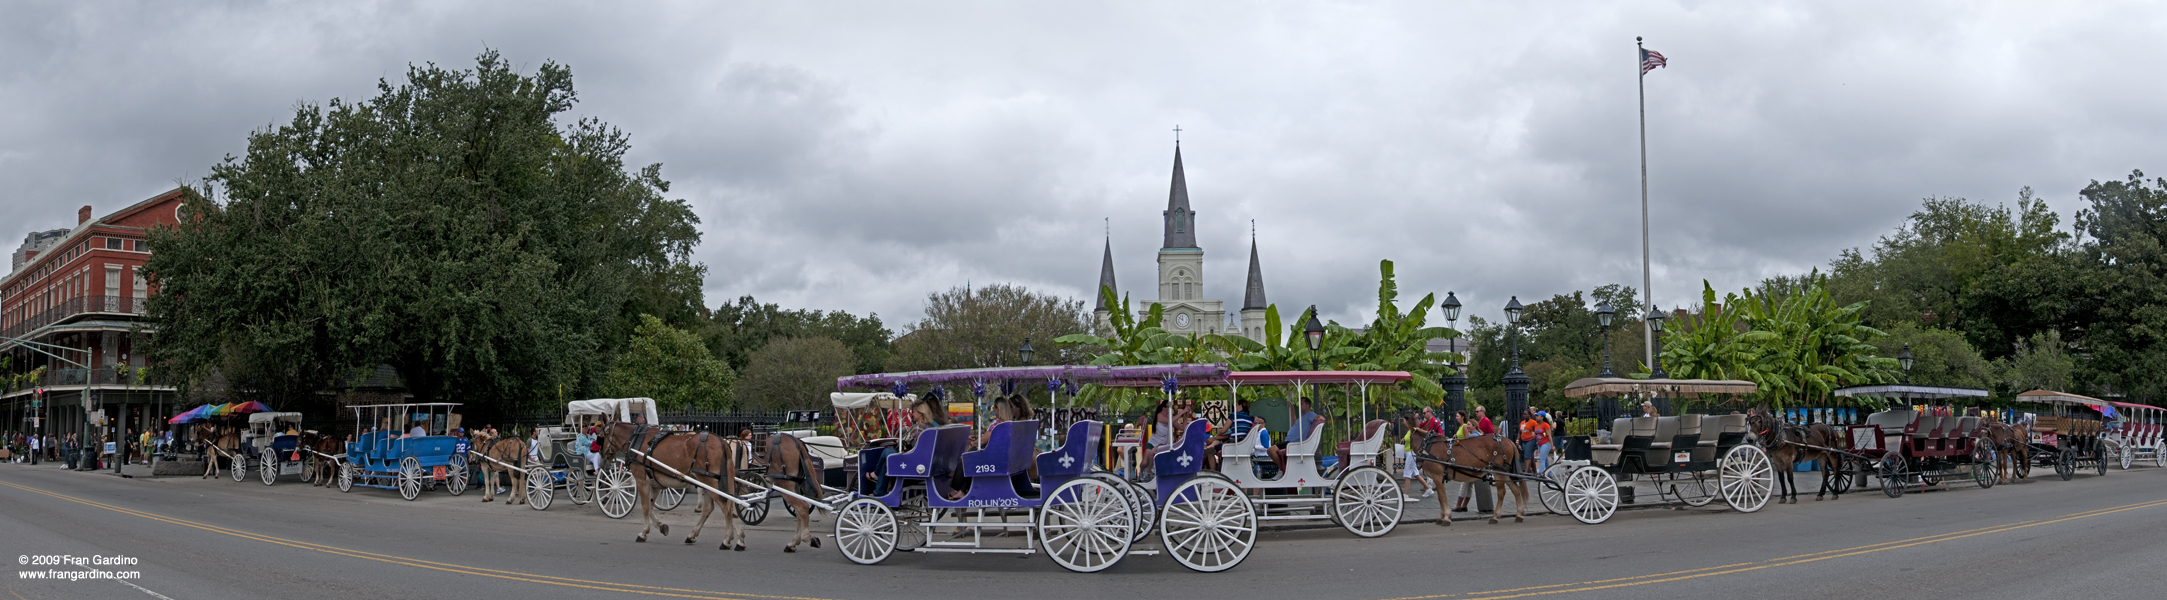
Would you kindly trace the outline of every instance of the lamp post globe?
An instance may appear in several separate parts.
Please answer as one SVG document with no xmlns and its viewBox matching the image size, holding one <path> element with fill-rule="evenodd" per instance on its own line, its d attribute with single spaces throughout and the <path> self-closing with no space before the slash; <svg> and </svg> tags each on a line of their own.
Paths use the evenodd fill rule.
<svg viewBox="0 0 2167 600">
<path fill-rule="evenodd" d="M 1904 346 L 1898 357 L 1899 362 L 1901 367 L 1904 372 L 1904 381 L 1905 385 L 1911 385 L 1911 371 L 1915 363 L 1915 358 L 1910 349 L 1908 341 Z"/>
<path fill-rule="evenodd" d="M 1603 340 L 1604 354 L 1603 365 L 1599 377 L 1609 378 L 1615 376 L 1612 366 L 1610 344 L 1608 336 L 1608 330 L 1613 322 L 1616 311 L 1609 302 L 1606 300 L 1598 304 L 1595 312 Z"/>
<path fill-rule="evenodd" d="M 1019 354 L 1023 364 L 1027 366 L 1032 365 L 1035 351 L 1030 342 L 1030 338 L 1025 337 L 1023 344 L 1019 350 Z"/>
<path fill-rule="evenodd" d="M 1449 322 L 1455 322 L 1461 310 L 1462 304 L 1453 292 L 1448 291 L 1448 296 L 1440 305 L 1440 310 Z"/>
<path fill-rule="evenodd" d="M 1313 304 L 1309 309 L 1309 317 L 1304 328 L 1305 341 L 1311 353 L 1313 371 L 1319 370 L 1317 353 L 1321 347 L 1321 343 L 1325 330 L 1318 317 L 1316 308 Z"/>
</svg>

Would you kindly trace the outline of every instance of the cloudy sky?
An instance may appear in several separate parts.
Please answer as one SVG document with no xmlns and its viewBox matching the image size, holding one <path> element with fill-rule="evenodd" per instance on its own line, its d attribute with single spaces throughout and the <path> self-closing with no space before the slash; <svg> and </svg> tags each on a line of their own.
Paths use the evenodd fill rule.
<svg viewBox="0 0 2167 600">
<path fill-rule="evenodd" d="M 1206 262 L 1206 294 L 1238 307 L 1252 219 L 1272 301 L 1285 308 L 1316 304 L 1343 323 L 1370 315 L 1378 259 L 1394 259 L 1406 292 L 1457 291 L 1472 313 L 1496 318 L 1504 302 L 1641 279 L 1634 36 L 1671 60 L 1646 78 L 1655 301 L 1665 306 L 1695 301 L 1703 278 L 1724 290 L 1825 264 L 1842 249 L 1870 245 L 1931 195 L 2010 203 L 2028 185 L 2068 218 L 2086 181 L 2166 168 L 2167 8 L 2157 4 L 1924 2 L 1281 3 L 1277 2 L 975 3 L 8 2 L 0 9 L 0 235 L 10 251 L 28 231 L 71 226 L 78 205 L 108 211 L 203 176 L 222 156 L 242 152 L 248 132 L 288 120 L 296 104 L 363 98 L 416 62 L 463 66 L 488 47 L 528 70 L 552 59 L 572 67 L 581 101 L 575 112 L 617 125 L 632 135 L 634 163 L 662 162 L 673 193 L 699 208 L 709 304 L 747 294 L 786 306 L 876 312 L 895 325 L 918 318 L 926 293 L 971 283 L 1009 282 L 1080 298 L 1091 292 L 1109 223 L 1122 289 L 1150 297 L 1177 124 Z"/>
</svg>

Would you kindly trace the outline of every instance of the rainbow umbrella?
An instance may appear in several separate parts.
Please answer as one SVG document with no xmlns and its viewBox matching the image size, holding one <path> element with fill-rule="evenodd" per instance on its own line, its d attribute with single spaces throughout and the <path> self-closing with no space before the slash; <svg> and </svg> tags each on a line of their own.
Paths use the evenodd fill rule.
<svg viewBox="0 0 2167 600">
<path fill-rule="evenodd" d="M 193 422 L 202 420 L 208 417 L 208 412 L 215 407 L 211 405 L 203 405 L 181 413 L 169 420 L 169 424 L 177 424 Z"/>
<path fill-rule="evenodd" d="M 231 416 L 231 410 L 234 406 L 231 402 L 218 405 L 206 414 L 206 416 L 213 417 L 222 417 Z"/>
<path fill-rule="evenodd" d="M 272 408 L 257 401 L 249 401 L 244 403 L 233 406 L 230 410 L 230 414 L 245 414 L 263 412 L 273 412 Z"/>
</svg>

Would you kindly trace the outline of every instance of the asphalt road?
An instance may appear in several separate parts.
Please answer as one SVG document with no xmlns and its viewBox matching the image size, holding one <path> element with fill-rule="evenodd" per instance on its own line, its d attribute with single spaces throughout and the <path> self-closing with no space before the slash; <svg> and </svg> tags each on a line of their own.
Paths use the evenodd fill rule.
<svg viewBox="0 0 2167 600">
<path fill-rule="evenodd" d="M 1536 516 L 1521 524 L 1458 520 L 1454 526 L 1406 525 L 1383 539 L 1361 540 L 1335 529 L 1266 533 L 1247 562 L 1224 574 L 1192 574 L 1165 557 L 1133 557 L 1101 574 L 1069 574 L 1042 557 L 901 554 L 878 566 L 850 565 L 831 544 L 785 555 L 782 511 L 750 533 L 746 552 L 719 551 L 719 520 L 694 547 L 680 543 L 691 525 L 690 503 L 664 516 L 674 533 L 634 544 L 638 515 L 619 521 L 562 499 L 546 513 L 435 492 L 409 503 L 390 491 L 360 489 L 344 494 L 287 480 L 275 486 L 193 478 L 135 479 L 5 463 L 0 470 L 0 555 L 132 556 L 138 563 L 97 569 L 141 572 L 135 581 L 0 579 L 1 600 L 64 598 L 593 598 L 628 597 L 848 599 L 873 598 L 1321 598 L 1367 600 L 1418 598 L 2160 598 L 2159 575 L 2167 570 L 2167 469 L 2145 467 L 2067 481 L 2053 479 L 1885 498 L 1878 491 L 1742 514 L 1720 509 L 1623 511 L 1603 525 L 1581 525 L 1563 516 Z"/>
</svg>

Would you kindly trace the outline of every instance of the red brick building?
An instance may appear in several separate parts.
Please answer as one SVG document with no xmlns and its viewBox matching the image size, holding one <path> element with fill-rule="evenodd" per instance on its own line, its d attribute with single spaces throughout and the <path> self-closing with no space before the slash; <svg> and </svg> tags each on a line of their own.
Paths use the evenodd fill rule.
<svg viewBox="0 0 2167 600">
<path fill-rule="evenodd" d="M 144 319 L 145 300 L 156 290 L 140 272 L 150 252 L 147 233 L 156 227 L 177 225 L 184 190 L 176 188 L 94 220 L 91 205 L 80 208 L 74 229 L 31 233 L 13 254 L 12 269 L 0 283 L 0 356 L 7 363 L 0 373 L 0 404 L 7 412 L 7 430 L 29 430 L 31 417 L 40 418 L 47 433 L 84 432 L 84 418 L 89 411 L 104 410 L 112 427 L 138 432 L 146 421 L 159 426 L 171 408 L 173 389 L 131 375 L 146 362 L 134 346 L 138 336 L 149 336 L 153 329 Z M 43 406 L 30 403 L 35 390 L 45 390 Z M 25 382 L 24 376 L 43 368 L 43 374 Z"/>
</svg>

